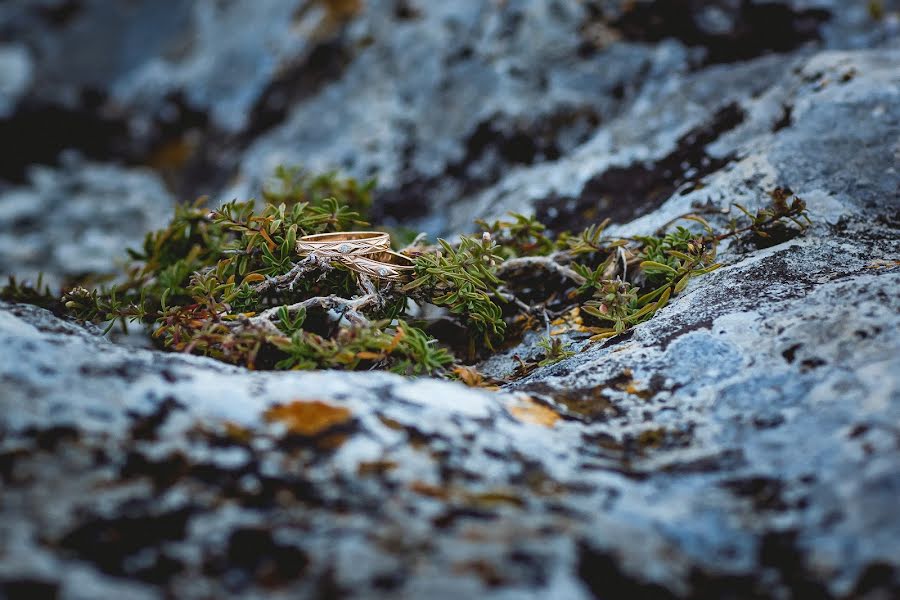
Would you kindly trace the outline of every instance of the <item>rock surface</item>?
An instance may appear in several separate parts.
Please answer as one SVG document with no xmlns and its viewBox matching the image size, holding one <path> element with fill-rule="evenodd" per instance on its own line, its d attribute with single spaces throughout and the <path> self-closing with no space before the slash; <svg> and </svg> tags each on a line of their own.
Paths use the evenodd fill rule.
<svg viewBox="0 0 900 600">
<path fill-rule="evenodd" d="M 124 348 L 31 306 L 4 305 L 0 314 L 3 503 L 0 507 L 0 581 L 6 590 L 58 589 L 67 597 L 154 597 L 163 591 L 182 598 L 270 592 L 311 595 L 541 597 L 743 595 L 798 597 L 891 597 L 900 585 L 900 530 L 895 499 L 900 485 L 900 267 L 873 260 L 870 240 L 881 235 L 888 257 L 900 253 L 890 227 L 848 222 L 833 234 L 772 247 L 708 276 L 626 340 L 608 342 L 534 373 L 503 393 L 480 392 L 450 383 L 371 373 L 252 373 L 195 357 Z"/>
<path fill-rule="evenodd" d="M 125 248 L 140 248 L 145 232 L 164 226 L 171 216 L 174 200 L 154 172 L 144 169 L 132 169 L 100 164 L 82 164 L 77 162 L 61 169 L 38 167 L 32 169 L 29 185 L 14 186 L 0 192 L 0 272 L 33 279 L 42 274 L 48 284 L 56 286 L 88 274 L 111 275 L 122 267 L 117 262 L 126 259 Z"/>
<path fill-rule="evenodd" d="M 467 230 L 473 217 L 532 211 L 559 229 L 612 218 L 614 235 L 644 235 L 682 213 L 700 209 L 720 225 L 731 202 L 760 207 L 775 186 L 787 186 L 807 201 L 814 224 L 807 235 L 761 248 L 744 239 L 722 249 L 724 268 L 698 279 L 648 323 L 602 344 L 564 333 L 578 353 L 495 392 L 380 373 L 258 373 L 195 357 L 124 347 L 34 306 L 0 305 L 0 597 L 130 598 L 299 597 L 573 598 L 642 597 L 892 598 L 900 595 L 900 58 L 897 2 L 882 2 L 878 20 L 863 3 L 820 0 L 772 2 L 296 2 L 156 3 L 48 2 L 0 4 L 0 143 L 9 157 L 0 172 L 0 272 L 48 274 L 52 283 L 112 270 L 121 251 L 166 217 L 178 192 L 251 195 L 270 166 L 285 161 L 379 177 L 379 217 L 439 233 Z M 507 375 L 536 350 L 536 336 L 480 365 L 488 374 Z M 41 125 L 67 132 L 57 137 L 35 135 Z"/>
</svg>

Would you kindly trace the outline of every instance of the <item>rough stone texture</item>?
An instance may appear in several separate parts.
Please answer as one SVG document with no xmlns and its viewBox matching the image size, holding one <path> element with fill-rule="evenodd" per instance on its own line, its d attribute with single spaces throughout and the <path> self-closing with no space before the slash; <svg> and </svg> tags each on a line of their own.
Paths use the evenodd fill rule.
<svg viewBox="0 0 900 600">
<path fill-rule="evenodd" d="M 45 1 L 0 3 L 0 180 L 0 272 L 48 272 L 53 282 L 112 269 L 115 258 L 169 213 L 174 189 L 190 183 L 190 196 L 222 189 L 221 199 L 253 192 L 269 166 L 284 161 L 380 177 L 380 216 L 438 232 L 465 230 L 473 217 L 534 210 L 556 228 L 577 227 L 611 216 L 615 235 L 646 234 L 686 211 L 703 210 L 719 225 L 731 201 L 759 207 L 774 186 L 789 186 L 808 202 L 814 225 L 806 235 L 761 249 L 744 239 L 721 249 L 726 267 L 696 280 L 652 320 L 617 338 L 593 345 L 576 333 L 565 334 L 579 354 L 494 392 L 379 373 L 253 373 L 201 358 L 121 346 L 38 308 L 0 303 L 0 597 L 131 598 L 184 597 L 467 597 L 512 598 L 670 597 L 889 598 L 900 596 L 900 61 L 897 2 L 882 2 L 884 17 L 872 21 L 865 3 L 839 1 L 443 2 L 133 2 Z M 536 351 L 537 335 L 479 365 L 488 374 L 507 375 Z M 99 162 L 73 160 L 71 148 Z M 35 135 L 52 126 L 60 136 Z"/>
<path fill-rule="evenodd" d="M 506 392 L 490 394 L 447 383 L 370 373 L 251 373 L 200 358 L 119 347 L 37 308 L 4 305 L 0 314 L 3 503 L 0 507 L 0 586 L 44 585 L 71 597 L 152 597 L 164 590 L 183 598 L 275 590 L 280 595 L 347 593 L 374 596 L 584 597 L 626 594 L 662 597 L 707 594 L 849 597 L 875 590 L 889 597 L 900 584 L 900 530 L 895 499 L 900 485 L 900 268 L 873 265 L 872 238 L 897 259 L 896 223 L 878 226 L 848 221 L 827 235 L 790 242 L 754 254 L 705 278 L 627 339 L 607 342 L 531 375 Z M 291 435 L 261 418 L 268 407 L 296 400 L 320 401 L 350 410 L 351 419 L 317 435 Z M 517 421 L 514 406 L 532 407 L 542 401 L 565 416 L 551 427 Z"/>
<path fill-rule="evenodd" d="M 171 174 L 171 185 L 187 198 L 206 193 L 223 200 L 255 193 L 270 167 L 285 162 L 379 178 L 382 217 L 436 232 L 453 233 L 470 222 L 446 210 L 459 200 L 481 196 L 479 204 L 501 201 L 517 183 L 508 175 L 566 157 L 588 140 L 611 135 L 608 164 L 625 165 L 662 156 L 682 134 L 702 124 L 727 101 L 745 101 L 779 79 L 778 58 L 810 54 L 813 50 L 896 46 L 900 24 L 897 0 L 879 0 L 882 18 L 872 19 L 865 3 L 840 0 L 715 0 L 550 2 L 522 0 L 442 3 L 411 0 L 237 0 L 215 3 L 137 1 L 111 7 L 102 0 L 33 0 L 0 6 L 0 38 L 23 44 L 32 57 L 31 84 L 8 124 L 0 118 L 0 141 L 16 138 L 28 142 L 0 167 L 0 176 L 21 180 L 28 161 L 53 162 L 61 149 L 72 146 L 91 158 L 151 164 Z M 48 124 L 59 132 L 54 138 L 38 135 Z M 681 97 L 677 88 L 706 87 Z M 569 186 L 578 186 L 593 174 L 586 171 Z M 619 127 L 606 128 L 625 113 L 630 115 Z M 567 179 L 550 177 L 558 188 Z M 589 168 L 606 168 L 597 158 Z"/>
<path fill-rule="evenodd" d="M 32 75 L 30 58 L 26 49 L 20 45 L 2 45 L 0 49 L 0 118 L 5 117 L 12 112 L 19 99 L 27 89 Z"/>
<path fill-rule="evenodd" d="M 170 217 L 174 201 L 157 176 L 149 170 L 123 168 L 107 165 L 75 163 L 59 169 L 33 167 L 28 185 L 11 187 L 0 191 L 0 272 L 33 279 L 41 272 L 47 283 L 55 286 L 87 274 L 112 274 L 119 270 L 127 247 L 140 248 L 146 231 L 163 226 Z"/>
</svg>

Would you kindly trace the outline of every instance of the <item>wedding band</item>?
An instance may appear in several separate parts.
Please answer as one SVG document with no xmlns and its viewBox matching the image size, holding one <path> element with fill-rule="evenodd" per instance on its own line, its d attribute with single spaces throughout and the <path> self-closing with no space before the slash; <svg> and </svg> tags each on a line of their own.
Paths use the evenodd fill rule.
<svg viewBox="0 0 900 600">
<path fill-rule="evenodd" d="M 314 252 L 326 258 L 366 255 L 389 250 L 390 246 L 389 234 L 382 232 L 365 231 L 367 232 L 345 232 L 317 234 L 304 236 L 298 239 L 296 243 L 296 250 L 302 257 Z"/>
<path fill-rule="evenodd" d="M 352 270 L 374 278 L 392 281 L 404 281 L 415 268 L 415 262 L 407 256 L 388 250 L 363 256 L 356 255 L 342 259 L 342 263 Z"/>
</svg>

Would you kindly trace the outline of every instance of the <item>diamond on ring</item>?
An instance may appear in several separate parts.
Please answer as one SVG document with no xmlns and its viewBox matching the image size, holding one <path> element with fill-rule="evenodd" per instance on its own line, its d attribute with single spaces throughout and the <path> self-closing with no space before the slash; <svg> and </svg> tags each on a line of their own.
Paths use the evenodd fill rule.
<svg viewBox="0 0 900 600">
<path fill-rule="evenodd" d="M 338 247 L 338 251 L 343 254 L 346 254 L 350 252 L 351 248 L 348 244 L 344 243 L 345 244 L 340 244 Z"/>
<path fill-rule="evenodd" d="M 387 268 L 383 267 L 382 267 L 378 269 L 378 274 L 383 277 L 384 277 L 388 275 L 388 271 Z"/>
</svg>

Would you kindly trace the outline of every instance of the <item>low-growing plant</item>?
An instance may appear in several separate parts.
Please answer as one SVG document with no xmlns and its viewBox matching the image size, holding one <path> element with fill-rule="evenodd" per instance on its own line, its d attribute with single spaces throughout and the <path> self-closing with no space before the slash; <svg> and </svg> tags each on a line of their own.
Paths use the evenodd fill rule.
<svg viewBox="0 0 900 600">
<path fill-rule="evenodd" d="M 548 366 L 556 363 L 575 355 L 574 351 L 568 349 L 568 346 L 564 344 L 561 338 L 549 336 L 542 338 L 538 341 L 538 346 L 544 350 L 544 358 L 538 362 L 538 366 Z"/>
<path fill-rule="evenodd" d="M 587 334 L 595 340 L 618 335 L 653 316 L 693 278 L 718 268 L 716 249 L 725 239 L 751 235 L 760 238 L 805 230 L 809 223 L 804 202 L 785 189 L 773 190 L 771 203 L 754 213 L 738 205 L 739 214 L 719 232 L 698 215 L 683 215 L 692 226 L 668 227 L 654 236 L 619 238 L 606 236 L 607 220 L 580 231 L 551 233 L 535 218 L 517 214 L 494 222 L 478 221 L 482 235 L 460 237 L 454 242 L 438 239 L 435 245 L 417 243 L 404 249 L 416 267 L 408 283 L 378 282 L 312 255 L 301 258 L 294 249 L 299 236 L 365 228 L 374 182 L 360 183 L 333 173 L 314 175 L 298 169 L 279 168 L 263 188 L 262 203 L 234 201 L 212 210 L 201 202 L 177 207 L 168 226 L 148 234 L 140 248 L 128 251 L 129 263 L 116 283 L 95 288 L 71 287 L 60 298 L 39 282 L 34 287 L 12 279 L 0 294 L 4 299 L 40 305 L 79 320 L 114 326 L 144 325 L 157 345 L 168 350 L 200 354 L 255 369 L 384 369 L 407 375 L 448 375 L 474 385 L 494 385 L 468 366 L 500 345 L 509 345 L 525 331 L 546 324 L 549 332 L 539 343 L 545 356 L 525 370 L 553 364 L 574 354 L 549 328 L 551 321 L 573 322 L 575 335 Z M 465 341 L 448 332 L 465 332 Z M 563 317 L 582 313 L 575 322 Z M 456 327 L 438 326 L 449 319 Z M 438 309 L 421 312 L 424 304 Z"/>
</svg>

